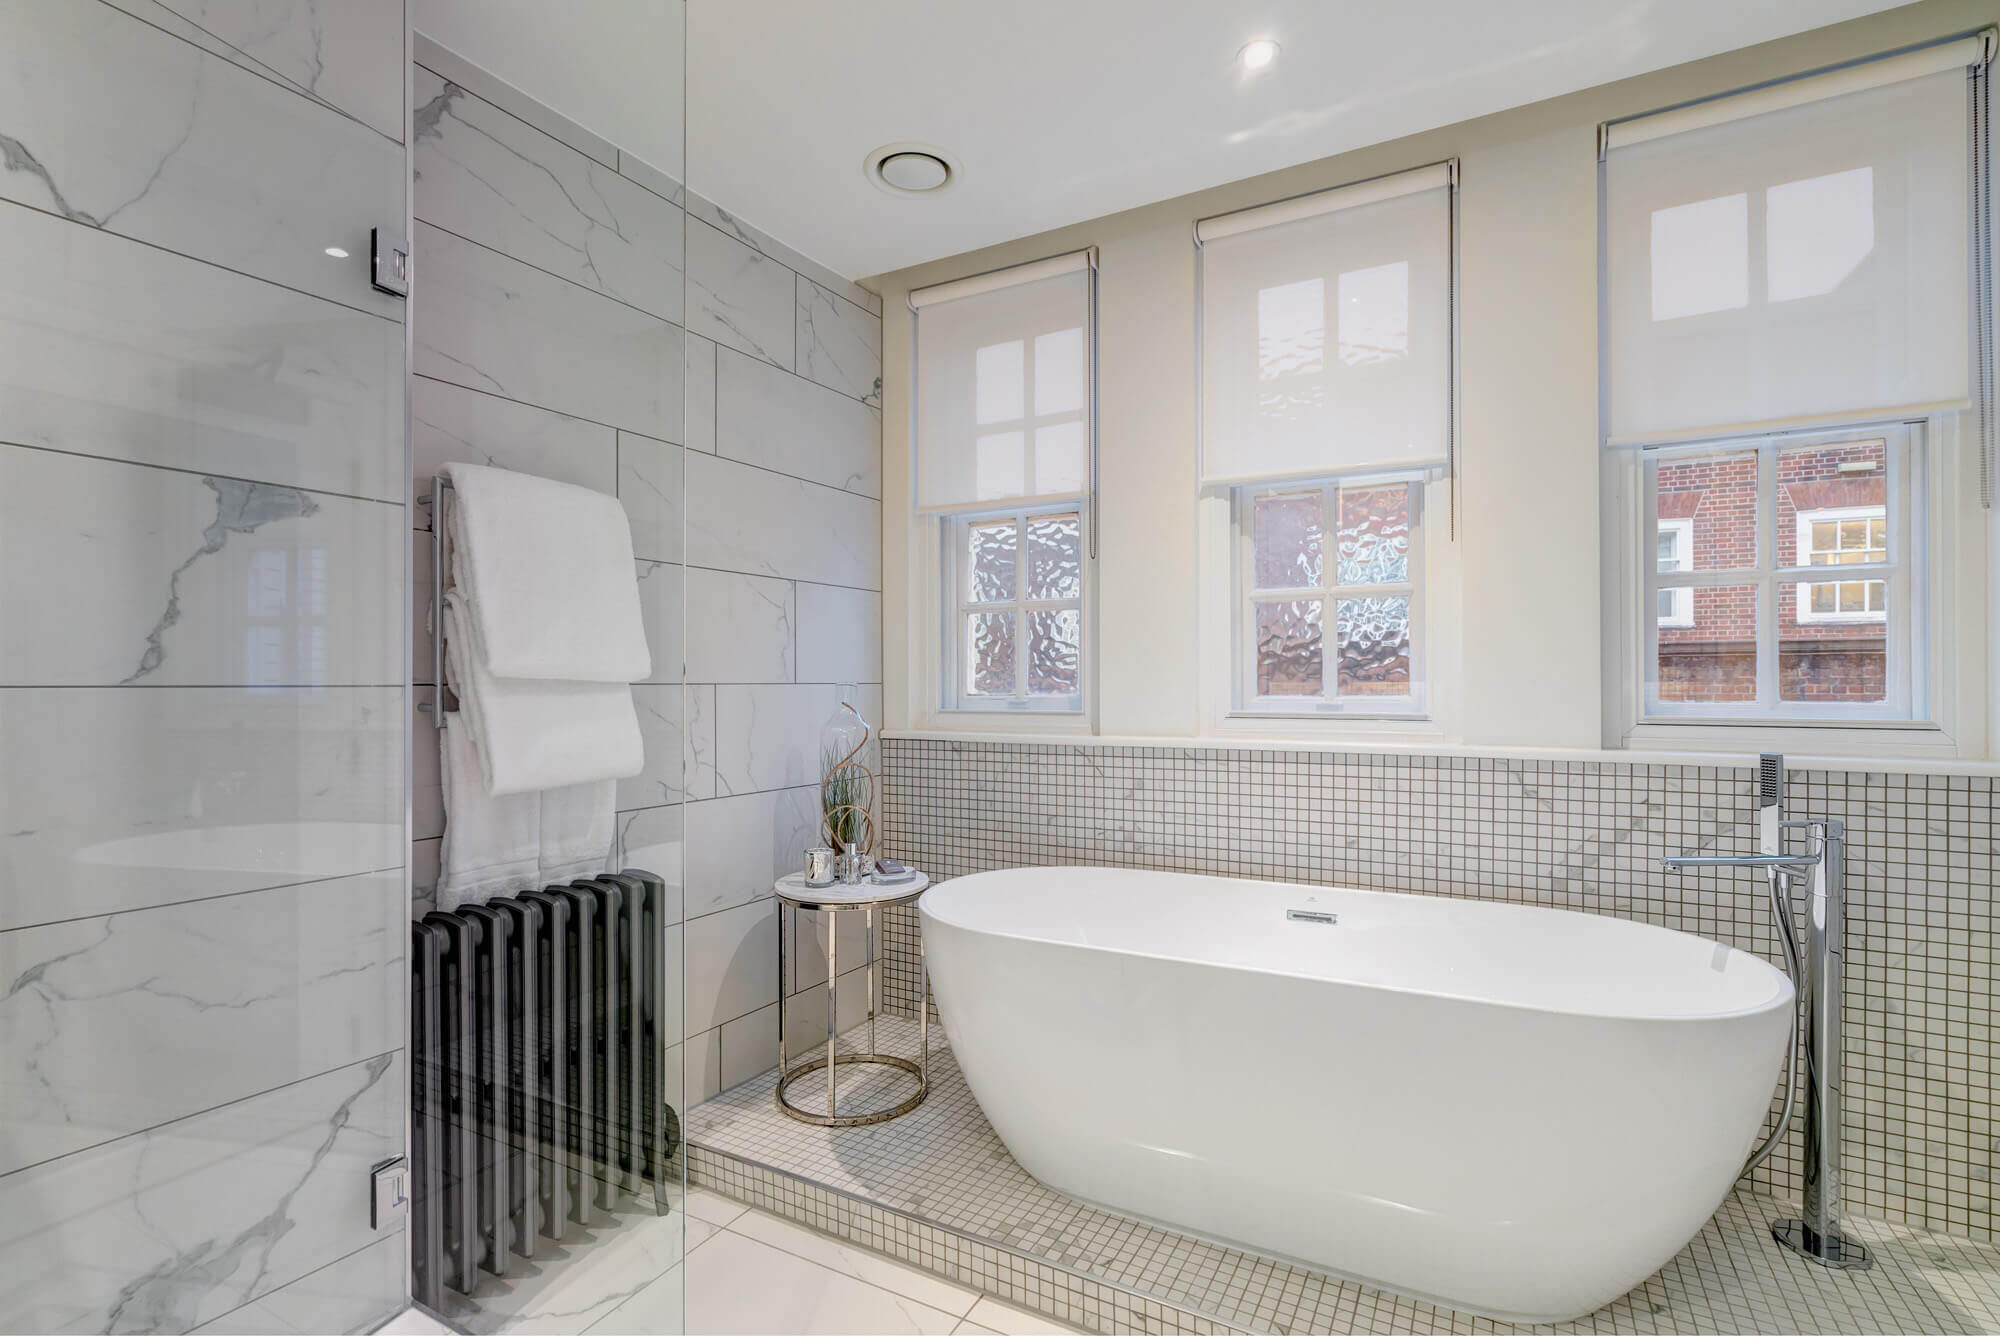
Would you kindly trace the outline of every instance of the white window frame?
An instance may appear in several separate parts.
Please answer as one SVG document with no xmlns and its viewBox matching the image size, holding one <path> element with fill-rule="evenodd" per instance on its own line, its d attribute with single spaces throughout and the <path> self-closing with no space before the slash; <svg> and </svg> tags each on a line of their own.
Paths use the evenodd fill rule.
<svg viewBox="0 0 2000 1336">
<path fill-rule="evenodd" d="M 1655 604 L 1657 625 L 1662 629 L 1690 629 L 1694 626 L 1692 586 L 1667 587 L 1660 592 L 1668 597 L 1669 612 L 1664 616 L 1657 616 L 1657 599 Z M 1692 517 L 1659 520 L 1656 533 L 1674 532 L 1677 536 L 1678 564 L 1671 569 L 1681 571 L 1693 569 L 1694 522 Z M 1657 535 L 1655 541 L 1655 562 L 1657 566 Z"/>
<path fill-rule="evenodd" d="M 1090 507 L 1084 502 L 1069 500 L 991 510 L 958 512 L 940 516 L 937 528 L 940 542 L 939 661 L 942 677 L 939 694 L 943 710 L 954 715 L 986 713 L 1083 716 L 1090 677 L 1090 574 L 1091 560 Z M 1080 596 L 1071 599 L 1035 600 L 1024 597 L 1028 569 L 1027 524 L 1038 517 L 1072 515 L 1078 519 Z M 1028 695 L 1028 654 L 1027 615 L 1034 612 L 1075 610 L 1079 618 L 1079 691 L 1062 695 Z M 1012 614 L 1016 619 L 1015 695 L 1008 697 L 972 693 L 966 686 L 968 618 L 976 614 Z M 970 528 L 1010 520 L 1016 527 L 1015 597 L 1003 602 L 975 602 L 970 597 L 970 575 L 965 559 Z"/>
<path fill-rule="evenodd" d="M 1881 624 L 1888 620 L 1888 610 L 1852 612 L 1818 612 L 1810 607 L 1811 589 L 1818 584 L 1881 583 L 1872 579 L 1853 580 L 1841 578 L 1799 584 L 1796 591 L 1795 618 L 1801 624 Z M 1795 512 L 1795 551 L 1802 556 L 1812 555 L 1811 530 L 1814 523 L 1856 520 L 1888 520 L 1885 506 L 1850 506 Z M 1848 567 L 1835 565 L 1817 568 L 1844 572 Z"/>
<path fill-rule="evenodd" d="M 1655 614 L 1637 618 L 1636 660 L 1631 666 L 1638 727 L 1676 726 L 1841 727 L 1937 731 L 1933 664 L 1948 651 L 1934 639 L 1938 626 L 1929 613 L 1933 604 L 1930 463 L 1924 423 L 1894 422 L 1723 437 L 1651 447 L 1635 454 L 1631 466 L 1638 472 L 1638 522 L 1630 532 L 1638 539 L 1639 605 Z M 1889 561 L 1843 567 L 1846 578 L 1883 579 L 1889 587 L 1887 700 L 1880 707 L 1778 700 L 1778 602 L 1783 584 L 1799 581 L 1822 583 L 1826 568 L 1800 565 L 1776 566 L 1776 463 L 1779 451 L 1877 438 L 1885 440 Z M 1758 459 L 1757 559 L 1751 568 L 1664 573 L 1657 570 L 1655 467 L 1661 459 L 1753 451 Z M 1758 592 L 1758 683 L 1755 703 L 1659 701 L 1657 687 L 1659 641 L 1658 594 L 1664 588 L 1755 586 Z"/>
<path fill-rule="evenodd" d="M 1429 721 L 1429 662 L 1425 599 L 1425 472 L 1399 472 L 1325 477 L 1317 480 L 1250 484 L 1231 489 L 1230 578 L 1233 591 L 1229 641 L 1234 668 L 1230 714 L 1240 718 L 1329 718 L 1412 721 Z M 1402 597 L 1409 598 L 1411 694 L 1402 697 L 1341 695 L 1260 697 L 1255 692 L 1258 656 L 1255 605 L 1315 598 L 1322 603 L 1322 683 L 1337 683 L 1338 632 L 1337 606 L 1341 598 Z M 1380 585 L 1338 584 L 1337 521 L 1339 491 L 1384 488 L 1398 485 L 1409 488 L 1410 531 L 1405 581 Z M 1265 495 L 1319 494 L 1323 533 L 1322 579 L 1317 586 L 1282 589 L 1254 588 L 1254 520 L 1256 499 Z"/>
</svg>

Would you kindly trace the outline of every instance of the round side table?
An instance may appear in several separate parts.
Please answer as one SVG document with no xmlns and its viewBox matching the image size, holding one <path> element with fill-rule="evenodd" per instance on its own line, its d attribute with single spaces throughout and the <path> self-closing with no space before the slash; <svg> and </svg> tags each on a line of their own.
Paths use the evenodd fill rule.
<svg viewBox="0 0 2000 1336">
<path fill-rule="evenodd" d="M 778 940 L 780 1078 L 774 1094 L 780 1111 L 796 1120 L 824 1127 L 849 1127 L 882 1123 L 908 1113 L 924 1101 L 928 1093 L 928 981 L 919 946 L 918 1010 L 920 1057 L 918 1061 L 877 1052 L 876 1025 L 879 997 L 876 963 L 876 909 L 911 903 L 931 884 L 927 875 L 919 872 L 909 880 L 879 883 L 872 876 L 858 884 L 835 883 L 824 887 L 807 887 L 802 873 L 790 874 L 773 884 L 781 909 Z M 793 1068 L 789 1063 L 785 1035 L 785 1011 L 788 986 L 785 925 L 781 918 L 783 907 L 820 912 L 826 925 L 826 995 L 828 1034 L 825 1055 Z M 838 1016 L 838 913 L 850 910 L 863 910 L 867 925 L 868 1044 L 866 1053 L 837 1054 Z M 841 1114 L 836 1112 L 837 1074 L 841 1066 L 874 1065 L 907 1071 L 919 1078 L 916 1092 L 891 1108 L 874 1112 Z M 797 1079 L 823 1069 L 828 1071 L 825 1114 L 800 1108 L 788 1099 L 788 1090 Z"/>
</svg>

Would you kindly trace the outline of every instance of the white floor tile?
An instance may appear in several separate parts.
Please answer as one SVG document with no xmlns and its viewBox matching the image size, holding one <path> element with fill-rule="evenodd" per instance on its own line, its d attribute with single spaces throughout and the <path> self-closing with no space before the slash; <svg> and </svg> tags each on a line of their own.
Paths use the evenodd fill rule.
<svg viewBox="0 0 2000 1336">
<path fill-rule="evenodd" d="M 958 1323 L 957 1316 L 837 1273 L 783 1250 L 733 1232 L 723 1232 L 689 1255 L 685 1266 L 687 1291 L 686 1330 L 699 1333 L 730 1334 L 794 1333 L 815 1336 L 890 1336 L 895 1333 L 921 1333 L 947 1336 Z"/>
<path fill-rule="evenodd" d="M 691 1217 L 719 1228 L 727 1226 L 750 1208 L 741 1203 L 707 1189 L 691 1187 L 687 1190 L 685 1204 L 687 1214 Z"/>
<path fill-rule="evenodd" d="M 964 1329 L 989 1331 L 1005 1336 L 1061 1336 L 1076 1330 L 1043 1315 L 1002 1303 L 990 1297 L 981 1297 L 966 1316 L 968 1322 L 975 1325 Z"/>
<path fill-rule="evenodd" d="M 952 1336 L 1002 1336 L 995 1332 L 988 1328 L 975 1325 L 969 1320 L 961 1322 L 954 1332 Z"/>
<path fill-rule="evenodd" d="M 684 1266 L 675 1266 L 587 1329 L 590 1336 L 670 1336 L 684 1331 Z M 694 1246 L 691 1232 L 689 1246 Z"/>
<path fill-rule="evenodd" d="M 869 1250 L 848 1245 L 793 1222 L 755 1209 L 743 1213 L 729 1227 L 730 1231 L 758 1240 L 857 1280 L 885 1289 L 962 1318 L 980 1297 L 978 1293 Z"/>
<path fill-rule="evenodd" d="M 449 1336 L 453 1330 L 412 1305 L 383 1326 L 376 1329 L 377 1336 Z"/>
</svg>

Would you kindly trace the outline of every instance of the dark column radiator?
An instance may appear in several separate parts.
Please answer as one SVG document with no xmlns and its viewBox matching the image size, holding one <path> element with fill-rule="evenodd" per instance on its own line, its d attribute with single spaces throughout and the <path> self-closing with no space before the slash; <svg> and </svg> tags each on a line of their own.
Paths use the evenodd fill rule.
<svg viewBox="0 0 2000 1336">
<path fill-rule="evenodd" d="M 664 927 L 665 885 L 652 873 L 629 871 L 425 916 L 414 922 L 411 1069 L 412 1250 L 415 1298 L 437 1309 L 446 1288 L 469 1293 L 480 1271 L 507 1276 L 512 1255 L 530 1259 L 575 1226 L 603 1223 L 621 1195 L 652 1191 L 654 1209 L 665 1213 L 664 1175 L 679 1131 L 663 1066 Z"/>
</svg>

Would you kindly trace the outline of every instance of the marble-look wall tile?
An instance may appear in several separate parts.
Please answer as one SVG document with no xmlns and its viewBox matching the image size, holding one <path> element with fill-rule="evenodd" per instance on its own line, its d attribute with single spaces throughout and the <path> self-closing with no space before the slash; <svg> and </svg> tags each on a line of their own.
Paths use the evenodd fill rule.
<svg viewBox="0 0 2000 1336">
<path fill-rule="evenodd" d="M 370 287 L 367 270 L 371 227 L 398 226 L 404 211 L 404 166 L 401 146 L 349 118 L 103 4 L 76 4 L 69 0 L 17 0 L 9 7 L 7 43 L 0 47 L 0 126 L 9 146 L 0 173 L 0 197 L 400 321 L 403 303 Z M 330 245 L 348 250 L 344 261 L 324 255 Z"/>
<path fill-rule="evenodd" d="M 617 781 L 617 809 L 622 812 L 680 802 L 691 796 L 714 796 L 714 736 L 713 687 L 641 684 L 632 688 L 646 758 L 640 774 Z"/>
<path fill-rule="evenodd" d="M 861 287 L 750 224 L 697 193 L 689 193 L 687 200 L 688 211 L 691 215 L 847 299 L 878 317 L 881 313 L 881 301 L 879 295 Z"/>
<path fill-rule="evenodd" d="M 412 32 L 412 50 L 415 63 L 526 122 L 614 170 L 618 167 L 619 151 L 606 140 L 524 94 L 514 86 L 442 46 L 422 32 Z"/>
<path fill-rule="evenodd" d="M 390 389 L 402 381 L 402 326 L 27 209 L 0 205 L 0 253 L 34 260 L 0 265 L 0 441 L 395 501 L 403 495 L 402 402 Z"/>
<path fill-rule="evenodd" d="M 651 561 L 681 562 L 684 556 L 683 450 L 678 446 L 625 432 L 618 433 L 618 495 L 630 520 L 635 557 Z"/>
<path fill-rule="evenodd" d="M 881 431 L 879 411 L 847 396 L 728 349 L 718 349 L 716 372 L 716 451 L 718 455 L 878 499 L 881 491 Z"/>
<path fill-rule="evenodd" d="M 683 816 L 685 808 L 679 804 L 619 813 L 617 820 L 618 835 L 614 853 L 615 864 L 620 867 L 639 868 L 653 873 L 666 883 L 670 905 L 666 921 L 678 922 L 682 916 Z"/>
<path fill-rule="evenodd" d="M 0 1178 L 0 1253 L 8 1262 L 0 1287 L 0 1329 L 33 1332 L 181 1331 L 233 1310 L 370 1243 L 369 1170 L 375 1163 L 402 1152 L 406 1111 L 401 1052 L 389 1053 Z"/>
<path fill-rule="evenodd" d="M 411 776 L 412 840 L 423 840 L 442 836 L 445 822 L 442 788 L 442 733 L 432 724 L 432 716 L 423 707 L 434 703 L 436 690 L 429 686 L 414 686 L 411 693 Z"/>
<path fill-rule="evenodd" d="M 402 677 L 401 619 L 381 615 L 401 598 L 403 508 L 281 486 L 169 471 L 41 450 L 0 447 L 0 566 L 10 618 L 61 633 L 0 637 L 0 685 L 391 685 Z"/>
<path fill-rule="evenodd" d="M 696 916 L 712 913 L 771 895 L 773 882 L 803 866 L 803 850 L 819 842 L 819 788 L 815 785 L 690 803 L 687 810 L 690 827 L 698 833 L 687 849 L 688 913 Z"/>
<path fill-rule="evenodd" d="M 0 930 L 397 867 L 403 864 L 402 695 L 401 688 L 150 688 L 126 690 L 0 689 L 0 754 L 17 760 L 0 777 L 6 821 L 1 831 Z"/>
<path fill-rule="evenodd" d="M 682 308 L 682 212 L 666 200 L 554 138 L 421 67 L 415 72 L 413 138 L 418 218 L 568 280 L 678 323 Z"/>
<path fill-rule="evenodd" d="M 617 436 L 616 429 L 423 376 L 411 380 L 411 455 L 416 496 L 427 496 L 439 466 L 453 462 L 484 464 L 568 482 L 610 494 L 617 490 Z M 414 513 L 421 526 L 428 527 L 428 509 L 420 506 Z"/>
<path fill-rule="evenodd" d="M 712 453 L 716 453 L 716 384 L 718 347 L 712 340 L 691 334 L 686 336 L 684 364 L 685 390 L 685 431 L 687 448 Z"/>
<path fill-rule="evenodd" d="M 686 1022 L 689 1033 L 703 1032 L 776 1001 L 776 900 L 768 894 L 757 901 L 717 913 L 688 919 L 685 924 L 686 968 Z"/>
<path fill-rule="evenodd" d="M 797 682 L 874 683 L 882 681 L 882 595 L 872 591 L 800 582 L 796 590 L 798 638 Z"/>
<path fill-rule="evenodd" d="M 788 997 L 812 990 L 820 1006 L 802 1005 L 794 1009 L 804 1012 L 817 1012 L 821 1018 L 817 1038 L 825 1039 L 823 995 L 819 994 L 827 977 L 827 914 L 797 911 L 787 915 L 790 933 L 787 954 L 790 971 Z M 865 967 L 868 957 L 867 921 L 864 913 L 844 912 L 830 916 L 838 920 L 838 960 L 844 992 L 849 981 L 849 971 Z M 856 1020 L 865 1019 L 865 993 L 860 987 L 853 989 L 855 1003 L 864 1004 Z M 843 1011 L 850 998 L 842 997 Z M 878 921 L 878 933 L 883 925 Z"/>
<path fill-rule="evenodd" d="M 720 1085 L 727 1089 L 775 1066 L 778 1057 L 777 1042 L 778 1009 L 773 998 L 772 1002 L 749 1014 L 735 1018 L 720 1027 Z"/>
<path fill-rule="evenodd" d="M 795 296 L 793 271 L 738 240 L 700 222 L 690 222 L 687 236 L 688 330 L 748 353 L 787 370 L 794 365 Z"/>
<path fill-rule="evenodd" d="M 321 1336 L 326 1332 L 372 1333 L 408 1305 L 408 1242 L 405 1233 L 399 1229 L 318 1270 L 195 1329 L 203 1336 Z"/>
<path fill-rule="evenodd" d="M 683 185 L 673 174 L 620 149 L 617 166 L 620 174 L 634 181 L 678 207 L 684 203 L 685 193 Z"/>
<path fill-rule="evenodd" d="M 687 572 L 687 619 L 695 633 L 690 640 L 687 667 L 688 681 L 708 683 L 772 683 L 793 681 L 794 635 L 793 586 L 789 581 L 695 568 Z"/>
<path fill-rule="evenodd" d="M 692 565 L 879 590 L 881 579 L 881 506 L 876 500 L 691 451 L 685 459 L 688 503 L 687 560 Z"/>
<path fill-rule="evenodd" d="M 0 933 L 0 1052 L 9 1055 L 8 1116 L 0 1124 L 0 1175 L 394 1049 L 403 1043 L 405 901 L 399 869 Z"/>
<path fill-rule="evenodd" d="M 799 374 L 842 393 L 880 407 L 882 389 L 882 339 L 880 318 L 801 275 L 797 283 L 796 342 Z"/>
<path fill-rule="evenodd" d="M 415 230 L 415 262 L 428 298 L 414 307 L 415 369 L 419 374 L 665 440 L 678 439 L 681 421 L 681 331 L 669 322 L 419 222 Z"/>
<path fill-rule="evenodd" d="M 403 136 L 404 0 L 163 0 L 164 5 L 269 71 L 399 143 Z"/>
<path fill-rule="evenodd" d="M 683 681 L 685 659 L 684 620 L 686 573 L 680 564 L 642 560 L 636 562 L 642 622 L 651 657 L 652 668 L 646 682 L 656 684 L 674 684 Z"/>
<path fill-rule="evenodd" d="M 741 794 L 819 783 L 819 740 L 822 729 L 840 702 L 840 687 L 824 685 L 746 685 L 716 687 L 716 778 L 718 795 Z M 865 719 L 878 726 L 881 718 L 881 689 L 875 685 L 860 688 L 855 703 Z"/>
</svg>

